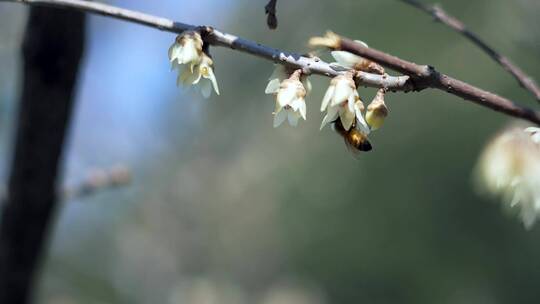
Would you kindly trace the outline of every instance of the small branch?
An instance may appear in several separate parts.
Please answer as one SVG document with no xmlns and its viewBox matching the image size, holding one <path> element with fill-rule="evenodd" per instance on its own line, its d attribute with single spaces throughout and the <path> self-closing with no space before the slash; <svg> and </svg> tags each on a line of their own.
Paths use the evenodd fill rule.
<svg viewBox="0 0 540 304">
<path fill-rule="evenodd" d="M 159 29 L 165 31 L 176 33 L 181 33 L 187 30 L 203 29 L 206 31 L 205 40 L 209 43 L 214 45 L 228 48 L 256 56 L 287 66 L 297 69 L 302 69 L 305 74 L 316 74 L 330 77 L 334 77 L 344 72 L 317 58 L 312 58 L 276 49 L 230 34 L 219 31 L 210 27 L 199 27 L 174 21 L 164 18 L 154 16 L 101 3 L 81 0 L 0 0 L 0 2 L 13 2 L 22 3 L 30 5 L 39 5 L 63 8 L 69 8 L 81 11 L 93 13 L 123 20 Z M 362 72 L 361 77 L 360 85 L 377 88 L 384 87 L 397 91 L 410 91 L 411 87 L 406 76 L 397 77 L 376 75 Z"/>
<path fill-rule="evenodd" d="M 59 196 L 59 200 L 67 201 L 84 198 L 102 191 L 105 190 L 112 189 L 131 184 L 131 172 L 129 168 L 121 165 L 117 165 L 108 169 L 95 169 L 89 172 L 87 176 L 80 182 L 74 185 L 66 185 L 58 190 Z M 4 184 L 0 184 L 0 208 L 3 201 L 7 200 L 7 193 Z"/>
<path fill-rule="evenodd" d="M 415 0 L 400 0 L 432 16 L 435 20 L 440 22 L 451 28 L 464 36 L 490 56 L 495 61 L 514 77 L 523 88 L 533 94 L 536 100 L 540 102 L 540 89 L 532 77 L 528 75 L 521 69 L 517 66 L 509 59 L 501 54 L 491 47 L 477 35 L 467 29 L 465 25 L 459 20 L 445 12 L 440 6 L 430 6 Z"/>
<path fill-rule="evenodd" d="M 63 199 L 66 200 L 81 199 L 106 189 L 111 189 L 126 185 L 131 182 L 131 173 L 128 167 L 118 165 L 106 170 L 100 169 L 92 170 L 84 180 L 75 186 L 65 187 L 63 191 Z"/>
<path fill-rule="evenodd" d="M 411 83 L 413 83 L 415 92 L 428 88 L 435 88 L 463 98 L 494 110 L 519 118 L 527 120 L 540 126 L 540 113 L 528 108 L 519 106 L 507 99 L 490 92 L 481 89 L 436 71 L 433 67 L 425 65 L 419 65 L 388 54 L 372 48 L 368 48 L 347 38 L 339 37 L 338 44 L 335 48 L 355 54 L 376 62 L 386 67 L 402 73 L 411 76 Z"/>
<path fill-rule="evenodd" d="M 267 24 L 270 29 L 276 29 L 278 25 L 277 15 L 276 14 L 276 10 L 277 0 L 270 0 L 266 6 L 265 7 L 265 12 L 267 16 Z"/>
</svg>

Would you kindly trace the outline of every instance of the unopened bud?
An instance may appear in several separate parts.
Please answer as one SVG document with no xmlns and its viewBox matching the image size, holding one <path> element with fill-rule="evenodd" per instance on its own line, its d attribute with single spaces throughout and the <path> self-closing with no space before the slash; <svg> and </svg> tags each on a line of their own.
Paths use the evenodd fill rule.
<svg viewBox="0 0 540 304">
<path fill-rule="evenodd" d="M 373 100 L 367 108 L 366 119 L 367 122 L 373 131 L 379 128 L 383 125 L 385 119 L 388 115 L 388 109 L 385 104 L 384 99 L 385 91 L 384 89 L 380 89 Z"/>
</svg>

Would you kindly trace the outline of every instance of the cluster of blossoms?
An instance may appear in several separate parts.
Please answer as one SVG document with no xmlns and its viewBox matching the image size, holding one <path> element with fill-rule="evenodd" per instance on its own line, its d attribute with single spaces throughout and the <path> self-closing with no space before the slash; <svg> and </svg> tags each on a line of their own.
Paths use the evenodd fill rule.
<svg viewBox="0 0 540 304">
<path fill-rule="evenodd" d="M 355 76 L 357 71 L 365 71 L 382 74 L 385 72 L 381 67 L 370 61 L 350 53 L 342 51 L 332 51 L 332 55 L 336 61 L 333 65 L 340 65 L 348 70 L 332 79 L 323 99 L 320 108 L 321 112 L 326 112 L 321 125 L 321 129 L 328 124 L 332 124 L 348 143 L 360 150 L 366 151 L 371 149 L 371 145 L 363 143 L 371 131 L 381 127 L 385 118 L 388 114 L 388 110 L 384 102 L 385 89 L 381 89 L 366 110 L 357 90 Z M 205 48 L 204 42 L 197 31 L 187 31 L 178 36 L 169 50 L 169 58 L 173 69 L 179 70 L 177 84 L 190 85 L 197 85 L 205 97 L 210 97 L 212 86 L 218 95 L 219 91 L 213 71 L 213 62 Z M 278 65 L 271 77 L 265 90 L 265 94 L 271 94 L 275 96 L 275 105 L 273 126 L 278 128 L 285 120 L 292 126 L 297 126 L 300 117 L 306 121 L 306 103 L 305 98 L 311 91 L 311 83 L 301 69 L 296 69 Z"/>
<path fill-rule="evenodd" d="M 333 78 L 323 98 L 320 110 L 326 113 L 321 124 L 321 129 L 328 124 L 338 123 L 343 132 L 338 132 L 344 136 L 347 141 L 351 141 L 353 147 L 358 149 L 361 142 L 354 144 L 355 140 L 349 140 L 349 135 L 360 134 L 367 140 L 367 135 L 373 130 L 380 128 L 388 114 L 388 110 L 384 102 L 385 89 L 381 89 L 366 110 L 357 90 L 356 84 L 354 80 L 355 71 L 364 70 L 375 71 L 379 73 L 384 73 L 381 68 L 370 61 L 350 53 L 342 51 L 332 51 L 332 55 L 337 62 L 333 63 L 350 69 L 344 73 Z M 279 65 L 270 78 L 265 93 L 275 95 L 274 127 L 280 126 L 286 119 L 292 127 L 297 125 L 299 118 L 306 119 L 306 110 L 305 97 L 311 90 L 311 85 L 306 75 L 302 75 L 302 70 L 290 70 Z M 365 151 L 371 149 L 371 145 L 368 149 L 359 149 Z"/>
<path fill-rule="evenodd" d="M 172 70 L 178 70 L 177 85 L 197 85 L 204 97 L 208 98 L 211 95 L 212 87 L 219 96 L 219 90 L 213 70 L 213 61 L 208 53 L 202 49 L 204 45 L 200 33 L 193 31 L 187 31 L 176 37 L 176 40 L 170 48 L 168 54 Z"/>
<path fill-rule="evenodd" d="M 479 160 L 478 171 L 479 182 L 483 189 L 490 194 L 501 197 L 509 207 L 519 207 L 521 218 L 526 228 L 530 228 L 540 216 L 540 128 L 531 127 L 524 130 L 518 127 L 512 127 L 503 131 L 488 143 Z"/>
</svg>

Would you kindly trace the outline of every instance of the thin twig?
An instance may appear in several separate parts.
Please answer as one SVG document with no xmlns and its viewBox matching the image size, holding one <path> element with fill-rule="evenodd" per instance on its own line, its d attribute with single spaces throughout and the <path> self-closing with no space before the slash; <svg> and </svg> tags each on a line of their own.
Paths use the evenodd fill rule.
<svg viewBox="0 0 540 304">
<path fill-rule="evenodd" d="M 413 83 L 415 92 L 428 88 L 433 88 L 442 90 L 478 104 L 509 115 L 527 120 L 540 126 L 540 113 L 528 108 L 519 106 L 505 98 L 466 83 L 436 71 L 434 67 L 425 65 L 419 65 L 388 54 L 372 48 L 369 48 L 348 38 L 340 37 L 335 49 L 343 50 L 366 58 L 374 61 L 386 67 L 404 74 L 411 76 L 411 83 Z"/>
<path fill-rule="evenodd" d="M 266 6 L 265 7 L 265 12 L 267 15 L 267 24 L 270 29 L 276 29 L 278 25 L 277 15 L 276 14 L 276 10 L 277 0 L 270 0 Z"/>
<path fill-rule="evenodd" d="M 434 5 L 434 6 L 427 5 L 415 0 L 400 0 L 432 16 L 435 20 L 444 24 L 464 36 L 490 56 L 495 61 L 514 77 L 523 88 L 533 94 L 536 100 L 540 102 L 540 89 L 532 77 L 526 74 L 522 69 L 517 66 L 508 58 L 498 52 L 484 41 L 477 35 L 469 30 L 465 25 L 465 24 L 453 16 L 450 15 L 439 6 Z"/>
<path fill-rule="evenodd" d="M 387 89 L 391 91 L 402 91 L 421 90 L 429 87 L 442 89 L 450 93 L 508 115 L 524 119 L 534 123 L 540 125 L 540 114 L 528 108 L 518 106 L 509 100 L 460 81 L 438 73 L 426 66 L 420 66 L 376 50 L 372 48 L 367 49 L 349 40 L 349 44 L 343 44 L 350 46 L 349 51 L 360 55 L 410 76 L 393 77 L 388 75 L 377 75 L 358 71 L 357 81 L 360 85 Z M 209 44 L 225 47 L 257 56 L 284 65 L 298 69 L 302 69 L 305 74 L 309 73 L 333 77 L 346 72 L 317 58 L 311 58 L 265 46 L 249 40 L 206 27 L 205 39 Z M 100 3 L 78 0 L 0 0 L 1 1 L 24 3 L 31 5 L 45 5 L 94 13 L 128 21 L 175 33 L 180 33 L 186 30 L 201 29 L 195 26 L 172 21 L 167 19 Z M 383 54 L 383 57 L 375 56 L 370 58 L 370 54 Z M 389 57 L 394 60 L 384 60 Z M 441 79 L 435 81 L 436 76 Z"/>
<path fill-rule="evenodd" d="M 112 167 L 104 169 L 100 168 L 91 170 L 81 181 L 73 185 L 65 185 L 60 189 L 58 191 L 60 201 L 69 201 L 77 199 L 82 199 L 102 191 L 116 188 L 128 185 L 131 183 L 131 171 L 128 166 L 116 165 Z M 7 197 L 7 192 L 3 183 L 0 183 L 0 208 L 3 201 L 5 201 Z"/>
<path fill-rule="evenodd" d="M 81 199 L 106 189 L 111 189 L 126 185 L 131 182 L 131 173 L 128 167 L 117 165 L 109 169 L 96 169 L 89 172 L 85 179 L 76 185 L 64 187 L 62 192 L 63 196 L 63 200 L 68 201 L 76 199 Z"/>
</svg>

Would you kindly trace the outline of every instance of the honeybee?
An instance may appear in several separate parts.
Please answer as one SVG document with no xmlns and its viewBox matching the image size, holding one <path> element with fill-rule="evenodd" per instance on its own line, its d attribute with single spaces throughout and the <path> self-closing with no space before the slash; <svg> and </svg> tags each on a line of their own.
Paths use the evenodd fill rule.
<svg viewBox="0 0 540 304">
<path fill-rule="evenodd" d="M 348 148 L 353 154 L 357 154 L 361 152 L 366 152 L 372 150 L 372 146 L 368 139 L 367 135 L 366 135 L 354 127 L 354 124 L 349 130 L 345 130 L 339 118 L 333 123 L 334 130 L 344 138 L 345 143 Z"/>
</svg>

